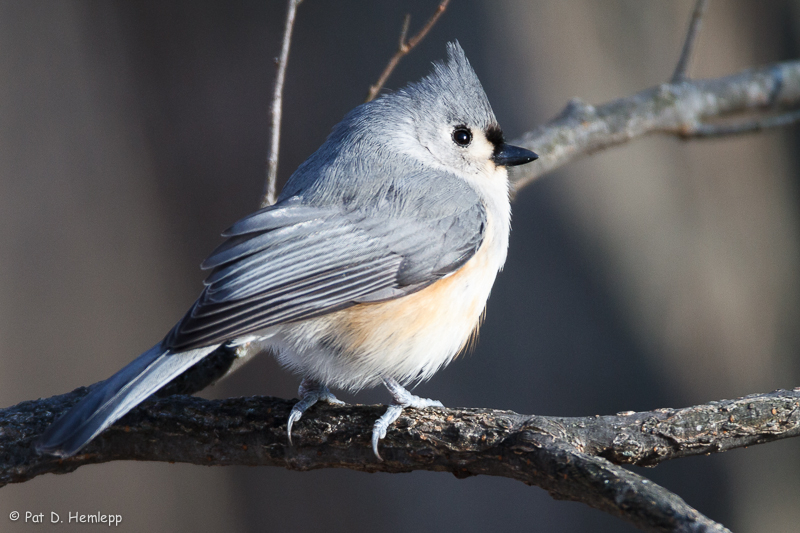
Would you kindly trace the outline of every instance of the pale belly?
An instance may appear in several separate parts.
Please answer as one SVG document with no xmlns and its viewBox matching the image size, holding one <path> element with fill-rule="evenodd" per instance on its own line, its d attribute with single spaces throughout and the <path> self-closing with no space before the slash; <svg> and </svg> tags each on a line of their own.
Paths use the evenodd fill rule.
<svg viewBox="0 0 800 533">
<path fill-rule="evenodd" d="M 281 363 L 303 375 L 330 386 L 355 390 L 379 384 L 381 376 L 392 377 L 405 384 L 426 379 L 455 358 L 477 331 L 492 286 L 505 254 L 499 255 L 492 238 L 487 238 L 473 258 L 456 272 L 413 294 L 385 302 L 362 304 L 317 318 L 282 327 L 270 343 L 276 350 Z"/>
</svg>

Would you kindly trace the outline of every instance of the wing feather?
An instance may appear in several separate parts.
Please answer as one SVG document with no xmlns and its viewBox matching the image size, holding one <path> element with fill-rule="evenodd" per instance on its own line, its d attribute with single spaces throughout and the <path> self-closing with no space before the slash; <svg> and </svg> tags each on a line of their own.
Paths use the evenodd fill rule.
<svg viewBox="0 0 800 533">
<path fill-rule="evenodd" d="M 480 202 L 458 204 L 452 209 L 430 209 L 428 218 L 388 208 L 369 213 L 305 205 L 293 198 L 281 204 L 264 209 L 234 224 L 226 233 L 228 240 L 215 250 L 202 265 L 212 271 L 205 282 L 206 288 L 191 309 L 167 336 L 165 343 L 172 351 L 181 351 L 219 343 L 273 326 L 321 315 L 359 303 L 396 298 L 420 289 L 459 268 L 476 252 L 482 240 L 486 214 Z"/>
</svg>

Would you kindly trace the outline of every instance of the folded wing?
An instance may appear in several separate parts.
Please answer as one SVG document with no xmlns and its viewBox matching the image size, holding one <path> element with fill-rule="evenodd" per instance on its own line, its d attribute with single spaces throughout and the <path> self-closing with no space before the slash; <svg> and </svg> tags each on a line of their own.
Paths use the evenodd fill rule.
<svg viewBox="0 0 800 533">
<path fill-rule="evenodd" d="M 476 197 L 473 202 L 463 202 L 450 206 L 414 206 L 413 210 L 386 199 L 379 210 L 353 210 L 305 205 L 296 198 L 259 211 L 240 221 L 224 233 L 229 238 L 204 262 L 203 267 L 212 270 L 206 281 L 206 288 L 190 310 L 165 339 L 166 347 L 175 352 L 216 344 L 273 326 L 329 313 L 359 303 L 392 299 L 418 290 L 455 271 L 474 255 L 481 243 L 485 224 L 485 211 Z"/>
</svg>

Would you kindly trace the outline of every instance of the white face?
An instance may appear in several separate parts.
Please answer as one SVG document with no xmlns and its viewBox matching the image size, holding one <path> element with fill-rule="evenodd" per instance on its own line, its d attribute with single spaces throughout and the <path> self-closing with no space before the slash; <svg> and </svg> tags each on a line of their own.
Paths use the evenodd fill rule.
<svg viewBox="0 0 800 533">
<path fill-rule="evenodd" d="M 490 177 L 496 172 L 497 168 L 492 159 L 495 147 L 494 143 L 487 138 L 487 132 L 477 127 L 461 123 L 453 123 L 431 128 L 417 128 L 417 139 L 426 150 L 431 158 L 442 167 L 473 178 L 480 176 Z M 498 128 L 494 135 L 497 139 L 501 135 Z"/>
</svg>

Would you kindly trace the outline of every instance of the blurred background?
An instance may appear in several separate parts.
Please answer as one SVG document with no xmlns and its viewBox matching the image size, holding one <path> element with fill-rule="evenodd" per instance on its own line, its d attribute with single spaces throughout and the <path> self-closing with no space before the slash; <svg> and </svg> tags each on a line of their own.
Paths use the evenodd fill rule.
<svg viewBox="0 0 800 533">
<path fill-rule="evenodd" d="M 219 231 L 256 208 L 263 188 L 271 92 L 286 6 L 286 1 L 214 2 L 1 0 L 0 5 L 0 405 L 59 394 L 104 379 L 161 338 L 199 294 L 203 275 L 197 265 L 220 242 Z M 682 406 L 799 385 L 800 235 L 797 129 L 787 129 L 738 138 L 687 142 L 653 136 L 577 161 L 523 189 L 515 200 L 509 260 L 495 287 L 477 348 L 415 390 L 452 406 L 491 407 L 538 414 L 575 416 Z M 483 477 L 460 480 L 442 473 L 368 474 L 334 470 L 300 473 L 274 468 L 227 468 L 127 462 L 84 467 L 66 476 L 47 475 L 0 490 L 0 530 L 36 531 L 35 525 L 8 522 L 9 511 L 122 513 L 124 531 L 478 531 L 609 532 L 634 531 L 628 524 L 577 503 L 552 500 L 545 491 L 509 480 Z M 396 70 L 387 86 L 395 89 L 428 73 L 431 61 L 445 57 L 445 42 L 458 38 L 482 81 L 509 140 L 553 116 L 575 95 L 594 105 L 664 82 L 672 75 L 693 5 L 693 0 L 455 0 L 429 36 Z M 410 12 L 413 34 L 434 11 L 437 0 L 353 2 L 307 0 L 300 6 L 287 78 L 280 169 L 282 182 L 323 141 L 333 125 L 362 100 L 396 47 L 403 15 Z M 800 522 L 800 443 L 795 439 L 712 456 L 684 459 L 640 472 L 681 495 L 692 506 L 738 532 L 795 532 Z M 800 56 L 800 1 L 711 1 L 690 75 L 714 78 L 752 66 Z M 202 394 L 209 398 L 260 394 L 294 398 L 299 380 L 266 356 Z M 342 398 L 365 403 L 389 401 L 383 390 Z"/>
</svg>

